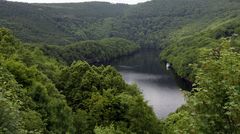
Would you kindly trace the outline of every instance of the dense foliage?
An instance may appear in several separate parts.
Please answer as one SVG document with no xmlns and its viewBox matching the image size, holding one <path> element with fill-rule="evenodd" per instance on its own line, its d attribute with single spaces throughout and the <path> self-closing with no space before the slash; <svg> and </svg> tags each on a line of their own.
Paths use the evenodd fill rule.
<svg viewBox="0 0 240 134">
<path fill-rule="evenodd" d="M 206 27 L 201 29 L 193 34 L 192 35 L 193 30 L 188 28 L 193 28 L 194 30 L 194 26 L 190 25 L 186 26 L 174 33 L 172 37 L 171 44 L 163 50 L 161 54 L 161 59 L 169 61 L 172 65 L 172 66 L 178 74 L 179 75 L 192 81 L 194 81 L 195 75 L 190 64 L 197 63 L 199 59 L 198 58 L 202 47 L 203 48 L 214 48 L 218 46 L 221 42 L 222 37 L 223 38 L 227 38 L 231 39 L 231 40 L 230 44 L 238 50 L 239 50 L 240 32 L 240 26 L 239 17 L 233 17 L 221 19 L 218 19 L 213 22 Z M 198 26 L 200 25 L 195 25 Z"/>
<path fill-rule="evenodd" d="M 239 78 L 240 74 L 239 69 L 240 65 L 240 55 L 231 48 L 228 41 L 222 41 L 224 42 L 214 49 L 203 49 L 201 55 L 198 65 L 194 65 L 196 73 L 196 88 L 189 94 L 187 104 L 182 107 L 178 112 L 173 114 L 169 116 L 164 125 L 164 133 L 223 133 L 227 133 L 236 134 L 240 132 L 239 120 L 240 106 L 240 95 L 239 88 L 240 82 Z"/>
<path fill-rule="evenodd" d="M 79 3 L 57 4 L 27 4 L 12 2 L 0 1 L 0 25 L 14 30 L 18 38 L 28 42 L 45 43 L 58 45 L 65 44 L 69 44 L 81 40 L 98 40 L 103 38 L 118 37 L 128 39 L 134 41 L 144 47 L 164 47 L 169 40 L 169 34 L 179 28 L 196 20 L 201 21 L 202 18 L 209 22 L 218 15 L 222 17 L 234 15 L 239 9 L 240 3 L 236 0 L 153 0 L 145 3 L 134 5 L 114 4 L 98 2 Z"/>
<path fill-rule="evenodd" d="M 118 38 L 106 38 L 108 39 L 104 39 L 96 41 L 84 41 L 65 46 L 46 46 L 46 45 L 42 47 L 42 50 L 48 55 L 66 63 L 71 64 L 73 61 L 82 60 L 86 61 L 90 63 L 101 63 L 106 62 L 113 59 L 121 56 L 128 55 L 136 51 L 140 48 L 139 45 L 138 45 L 133 42 L 124 39 Z"/>
<path fill-rule="evenodd" d="M 102 19 L 109 17 L 121 15 L 124 9 L 129 6 L 121 4 L 114 5 L 109 3 L 97 2 L 92 3 L 70 4 L 65 5 L 59 4 L 48 5 L 42 4 L 44 5 L 22 3 L 14 2 L 9 2 L 4 0 L 0 0 L 0 26 L 9 28 L 13 30 L 17 37 L 26 42 L 45 43 L 55 44 L 59 45 L 64 44 L 68 44 L 80 40 L 85 40 L 90 39 L 83 30 L 83 28 L 96 22 L 102 21 Z"/>
<path fill-rule="evenodd" d="M 12 36 L 8 30 L 2 29 L 0 31 L 0 52 L 1 62 L 1 83 L 0 88 L 1 96 L 1 100 L 5 101 L 6 104 L 2 104 L 7 108 L 0 108 L 7 114 L 9 110 L 18 114 L 9 113 L 9 117 L 5 117 L 10 119 L 4 122 L 1 117 L 1 122 L 0 126 L 2 133 L 52 133 L 73 132 L 74 128 L 72 126 L 72 110 L 67 104 L 64 96 L 60 94 L 53 83 L 55 80 L 59 72 L 58 64 L 52 60 L 48 60 L 48 58 L 43 55 L 41 51 L 35 48 L 31 48 L 22 45 Z M 8 125 L 10 122 L 14 122 L 13 125 L 17 125 L 12 127 Z M 2 115 L 4 118 L 5 116 L 3 113 Z"/>
<path fill-rule="evenodd" d="M 172 33 L 170 37 L 170 44 L 164 49 L 160 55 L 161 59 L 166 60 L 171 63 L 177 74 L 194 82 L 194 89 L 189 93 L 187 93 L 187 103 L 183 106 L 175 113 L 171 114 L 164 122 L 163 127 L 163 133 L 169 134 L 170 133 L 231 133 L 236 134 L 240 132 L 239 123 L 239 96 L 240 98 L 239 89 L 239 57 L 240 34 L 239 27 L 240 29 L 239 17 L 237 13 L 240 10 L 232 10 L 227 12 L 223 12 L 221 17 L 218 13 L 215 17 L 210 18 L 212 12 L 211 12 L 203 18 L 201 18 L 191 24 L 186 25 L 180 29 Z M 224 7 L 223 11 L 227 9 Z"/>
<path fill-rule="evenodd" d="M 160 123 L 153 111 L 144 100 L 141 94 L 135 85 L 127 85 L 117 71 L 110 66 L 106 67 L 103 66 L 99 67 L 91 66 L 87 63 L 82 61 L 74 62 L 70 67 L 65 66 L 50 58 L 44 55 L 42 51 L 37 48 L 26 45 L 22 45 L 21 42 L 17 41 L 9 31 L 5 29 L 0 29 L 0 107 L 0 133 L 4 133 L 8 134 L 15 133 L 54 133 L 58 134 L 67 133 L 83 133 L 90 134 L 95 132 L 100 133 L 103 131 L 110 131 L 126 133 L 160 133 Z"/>
<path fill-rule="evenodd" d="M 141 134 L 156 134 L 160 133 L 169 134 L 189 134 L 203 133 L 236 134 L 240 133 L 240 86 L 240 54 L 240 25 L 239 12 L 240 2 L 236 0 L 154 0 L 144 3 L 135 5 L 113 4 L 100 2 L 59 4 L 27 4 L 0 0 L 0 26 L 4 26 L 15 31 L 16 36 L 25 42 L 43 43 L 48 45 L 24 45 L 19 41 L 6 29 L 0 29 L 0 133 L 10 134 L 15 133 L 45 133 L 50 134 L 55 133 L 60 134 L 64 133 L 107 134 L 130 134 L 134 133 Z M 130 85 L 126 84 L 119 73 L 110 66 L 102 66 L 98 67 L 90 65 L 86 62 L 94 63 L 108 61 L 114 58 L 134 52 L 140 48 L 134 42 L 138 43 L 143 47 L 159 47 L 163 48 L 160 58 L 169 62 L 177 74 L 194 82 L 194 89 L 186 95 L 186 104 L 173 113 L 165 120 L 159 121 L 153 111 L 144 100 L 136 85 Z"/>
</svg>

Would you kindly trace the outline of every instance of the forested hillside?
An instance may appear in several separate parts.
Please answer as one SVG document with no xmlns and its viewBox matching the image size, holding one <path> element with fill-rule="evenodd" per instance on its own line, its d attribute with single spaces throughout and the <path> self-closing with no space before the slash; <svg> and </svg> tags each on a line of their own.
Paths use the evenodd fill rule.
<svg viewBox="0 0 240 134">
<path fill-rule="evenodd" d="M 169 42 L 169 34 L 179 28 L 200 18 L 209 21 L 217 17 L 222 17 L 232 15 L 232 13 L 239 9 L 239 2 L 232 0 L 176 0 L 152 0 L 152 1 L 136 5 L 112 4 L 99 2 L 59 4 L 27 4 L 12 2 L 0 1 L 0 25 L 14 30 L 15 35 L 24 41 L 29 42 L 53 44 L 57 45 L 66 44 L 70 44 L 76 41 L 83 40 L 98 40 L 103 38 L 116 37 L 125 38 L 134 41 L 144 47 L 163 47 Z"/>
<path fill-rule="evenodd" d="M 190 23 L 171 33 L 170 37 L 169 44 L 160 54 L 161 59 L 170 62 L 177 74 L 184 78 L 186 78 L 194 83 L 194 87 L 192 91 L 187 94 L 187 103 L 183 106 L 175 113 L 171 114 L 164 122 L 163 133 L 227 133 L 236 134 L 240 132 L 239 123 L 239 110 L 240 100 L 239 87 L 240 83 L 239 78 L 239 64 L 240 26 L 240 15 L 239 17 L 240 8 L 233 9 L 231 5 L 228 9 L 223 5 L 217 13 L 210 12 L 206 15 Z M 235 0 L 234 4 L 239 4 L 239 2 Z"/>
<path fill-rule="evenodd" d="M 110 129 L 115 133 L 160 133 L 160 125 L 158 120 L 152 110 L 143 99 L 141 94 L 135 85 L 127 85 L 117 71 L 110 66 L 106 67 L 100 66 L 101 67 L 92 66 L 85 62 L 79 61 L 74 63 L 69 66 L 65 66 L 55 60 L 43 55 L 42 51 L 35 47 L 22 45 L 21 42 L 17 41 L 9 31 L 5 29 L 0 29 L 0 106 L 0 133 L 12 134 L 35 133 L 86 133 L 90 134 L 95 132 L 100 134 L 103 131 Z"/>
<path fill-rule="evenodd" d="M 178 74 L 179 75 L 190 80 L 194 81 L 195 74 L 194 73 L 191 66 L 189 66 L 189 64 L 193 64 L 198 62 L 200 57 L 201 49 L 206 48 L 214 48 L 219 47 L 219 44 L 221 44 L 223 38 L 225 38 L 229 40 L 231 46 L 235 48 L 237 52 L 238 50 L 239 52 L 240 43 L 239 45 L 240 38 L 239 40 L 240 34 L 240 17 L 238 16 L 234 16 L 232 17 L 220 18 L 216 19 L 211 23 L 205 24 L 201 23 L 207 27 L 201 28 L 198 30 L 195 29 L 196 26 L 200 27 L 202 26 L 197 23 L 196 23 L 192 25 L 188 25 L 179 30 L 174 33 L 173 33 L 170 45 L 163 50 L 161 54 L 161 58 L 170 62 L 175 70 Z M 193 29 L 188 29 L 191 28 Z"/>
<path fill-rule="evenodd" d="M 237 134 L 240 133 L 239 121 L 240 105 L 240 98 L 239 87 L 240 83 L 239 78 L 239 72 L 240 68 L 239 63 L 240 57 L 239 53 L 234 50 L 230 45 L 228 40 L 223 40 L 221 44 L 220 42 L 217 47 L 213 48 L 206 48 L 201 51 L 201 58 L 198 58 L 198 64 L 193 65 L 196 77 L 195 78 L 195 87 L 193 91 L 188 94 L 187 103 L 179 109 L 176 113 L 172 114 L 165 120 L 163 128 L 163 133 L 169 134 L 176 133 L 202 133 L 206 134 L 211 133 Z"/>
<path fill-rule="evenodd" d="M 136 5 L 114 4 L 103 2 L 74 3 L 62 4 L 29 4 L 0 0 L 0 27 L 8 27 L 0 29 L 0 133 L 12 134 L 27 134 L 32 133 L 61 134 L 66 133 L 75 134 L 161 134 L 240 134 L 240 129 L 240 31 L 240 2 L 236 0 L 154 0 Z M 192 91 L 186 93 L 186 104 L 179 108 L 176 112 L 171 114 L 165 119 L 158 119 L 150 106 L 148 106 L 137 86 L 127 84 L 119 73 L 112 66 L 95 66 L 90 64 L 104 62 L 139 51 L 142 48 L 162 48 L 160 59 L 170 63 L 173 70 L 181 77 L 194 83 Z"/>
<path fill-rule="evenodd" d="M 75 4 L 69 4 L 62 6 L 62 4 L 43 5 L 35 4 L 20 3 L 14 2 L 0 1 L 0 26 L 9 28 L 13 30 L 17 37 L 26 42 L 44 43 L 61 45 L 70 43 L 81 40 L 94 39 L 88 36 L 88 33 L 93 31 L 85 31 L 84 28 L 89 26 L 96 22 L 100 22 L 104 19 L 109 17 L 122 15 L 124 11 L 128 6 L 123 4 L 115 5 L 108 3 L 98 2 Z"/>
<path fill-rule="evenodd" d="M 125 56 L 135 52 L 140 49 L 140 46 L 136 44 L 135 43 L 124 39 L 118 38 L 108 38 L 96 41 L 92 40 L 93 41 L 88 41 L 76 42 L 76 43 L 65 46 L 52 46 L 46 45 L 42 47 L 41 47 L 44 53 L 65 63 L 70 64 L 74 61 L 81 60 L 87 61 L 89 63 L 96 63 L 94 64 L 107 62 L 114 59 L 125 55 Z"/>
</svg>

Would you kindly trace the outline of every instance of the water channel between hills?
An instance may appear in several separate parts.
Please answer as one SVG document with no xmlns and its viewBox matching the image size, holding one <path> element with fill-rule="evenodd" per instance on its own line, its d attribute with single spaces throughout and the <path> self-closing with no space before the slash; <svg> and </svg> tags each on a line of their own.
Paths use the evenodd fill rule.
<svg viewBox="0 0 240 134">
<path fill-rule="evenodd" d="M 177 83 L 177 81 L 171 71 L 167 70 L 165 64 L 160 62 L 159 55 L 160 51 L 152 50 L 144 50 L 129 56 L 124 57 L 111 62 L 110 64 L 116 68 L 122 75 L 127 83 L 131 84 L 136 83 L 142 92 L 145 99 L 148 103 L 153 109 L 159 118 L 166 118 L 169 113 L 175 112 L 175 110 L 185 103 L 184 96 Z"/>
</svg>

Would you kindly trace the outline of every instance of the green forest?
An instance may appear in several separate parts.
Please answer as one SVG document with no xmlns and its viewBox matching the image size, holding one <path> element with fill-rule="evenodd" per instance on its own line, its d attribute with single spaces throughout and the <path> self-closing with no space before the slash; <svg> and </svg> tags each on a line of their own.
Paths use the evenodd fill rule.
<svg viewBox="0 0 240 134">
<path fill-rule="evenodd" d="M 0 134 L 216 134 L 240 134 L 240 1 L 236 0 L 153 0 L 135 5 L 119 4 L 113 4 L 104 2 L 67 3 L 45 4 L 30 4 L 0 0 Z M 158 118 L 152 107 L 147 103 L 137 84 L 127 84 L 119 72 L 113 66 L 96 65 L 141 51 L 143 49 L 160 49 L 159 60 L 170 63 L 172 68 L 177 75 L 193 83 L 193 89 L 189 91 L 184 91 L 186 103 L 164 119 Z"/>
<path fill-rule="evenodd" d="M 140 49 L 140 46 L 135 43 L 131 41 L 119 38 L 105 38 L 107 39 L 97 40 L 93 40 L 77 42 L 74 43 L 66 46 L 45 45 L 41 47 L 41 50 L 47 55 L 65 63 L 70 64 L 75 61 L 79 60 L 83 60 L 88 62 L 89 63 L 100 63 L 107 62 L 113 59 L 126 55 L 128 55 L 137 51 Z"/>
</svg>

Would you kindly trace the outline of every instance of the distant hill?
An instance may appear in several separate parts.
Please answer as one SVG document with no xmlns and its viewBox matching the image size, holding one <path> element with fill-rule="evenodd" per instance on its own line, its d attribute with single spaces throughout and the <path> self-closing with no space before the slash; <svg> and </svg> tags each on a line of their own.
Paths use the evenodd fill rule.
<svg viewBox="0 0 240 134">
<path fill-rule="evenodd" d="M 103 38 L 116 37 L 125 38 L 134 41 L 144 47 L 165 47 L 169 39 L 169 34 L 185 25 L 196 21 L 202 25 L 220 17 L 225 17 L 230 15 L 234 16 L 239 14 L 240 3 L 235 0 L 155 0 L 135 5 L 117 4 L 112 4 L 105 2 L 68 3 L 56 4 L 31 4 L 12 2 L 0 1 L 0 26 L 9 28 L 15 32 L 16 36 L 25 42 L 30 42 L 50 44 L 60 45 L 69 44 L 73 42 L 87 40 L 98 40 Z"/>
<path fill-rule="evenodd" d="M 26 42 L 31 42 L 55 44 L 67 44 L 79 40 L 84 40 L 88 38 L 85 35 L 73 30 L 76 27 L 81 28 L 96 22 L 100 21 L 105 18 L 110 17 L 122 15 L 124 10 L 128 7 L 128 5 L 120 4 L 114 4 L 99 2 L 88 3 L 66 4 L 31 4 L 14 2 L 0 1 L 0 26 L 9 28 L 9 29 L 13 30 L 17 37 Z"/>
<path fill-rule="evenodd" d="M 40 4 L 33 4 L 35 5 L 45 7 L 52 8 L 52 11 L 56 13 L 58 16 L 59 17 L 79 18 L 84 17 L 94 17 L 99 18 L 114 17 L 123 15 L 125 10 L 130 6 L 126 4 L 113 4 L 106 2 L 84 2 L 82 3 L 64 3 Z"/>
</svg>

